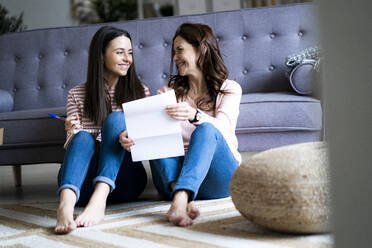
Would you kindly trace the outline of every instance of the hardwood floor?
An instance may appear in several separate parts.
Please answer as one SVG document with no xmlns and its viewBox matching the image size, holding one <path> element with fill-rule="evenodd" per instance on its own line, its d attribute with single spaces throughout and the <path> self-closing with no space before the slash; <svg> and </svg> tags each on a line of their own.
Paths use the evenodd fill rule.
<svg viewBox="0 0 372 248">
<path fill-rule="evenodd" d="M 9 203 L 22 203 L 40 201 L 44 202 L 51 201 L 58 201 L 57 190 L 57 177 L 60 166 L 60 164 L 35 164 L 31 165 L 26 165 L 22 166 L 22 187 L 15 187 L 13 176 L 13 171 L 12 166 L 0 166 L 0 204 Z M 149 177 L 145 191 L 141 194 L 141 199 L 157 199 L 157 193 L 152 183 L 151 176 Z M 149 165 L 145 163 L 145 167 L 149 176 L 150 174 Z"/>
<path fill-rule="evenodd" d="M 22 166 L 22 187 L 15 187 L 14 182 L 12 166 L 0 166 L 0 204 L 9 203 L 23 203 L 39 201 L 45 202 L 48 201 L 57 201 L 58 199 L 56 192 L 57 190 L 57 176 L 60 164 L 34 164 L 30 165 L 26 165 Z M 151 178 L 151 173 L 148 162 L 143 162 L 148 175 L 148 182 L 145 190 L 140 197 L 142 199 L 157 199 L 158 197 L 155 187 L 153 185 Z M 244 152 L 242 154 L 243 160 L 255 154 L 255 152 Z"/>
<path fill-rule="evenodd" d="M 58 199 L 56 193 L 57 187 L 56 180 L 60 164 L 35 164 L 31 165 L 26 165 L 22 166 L 22 187 L 15 187 L 13 175 L 13 170 L 12 166 L 0 166 L 0 203 L 20 203 L 29 202 L 38 200 L 43 201 L 55 201 Z"/>
</svg>

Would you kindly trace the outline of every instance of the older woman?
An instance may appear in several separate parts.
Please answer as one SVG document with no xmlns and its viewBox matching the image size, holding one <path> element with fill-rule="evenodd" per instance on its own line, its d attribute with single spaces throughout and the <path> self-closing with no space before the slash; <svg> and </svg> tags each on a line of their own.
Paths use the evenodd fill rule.
<svg viewBox="0 0 372 248">
<path fill-rule="evenodd" d="M 177 30 L 173 38 L 172 53 L 172 69 L 175 62 L 178 74 L 172 76 L 167 86 L 160 88 L 159 93 L 174 89 L 177 97 L 177 104 L 168 106 L 166 110 L 169 116 L 181 122 L 185 152 L 185 157 L 174 157 L 150 161 L 154 184 L 161 195 L 168 199 L 173 199 L 172 204 L 168 212 L 168 220 L 176 225 L 187 226 L 192 224 L 192 220 L 199 215 L 199 211 L 193 204 L 193 199 L 215 199 L 229 196 L 229 185 L 232 175 L 241 161 L 241 157 L 237 150 L 238 144 L 235 131 L 242 91 L 240 85 L 234 81 L 227 79 L 227 69 L 223 62 L 216 37 L 209 26 L 202 24 L 183 23 Z"/>
</svg>

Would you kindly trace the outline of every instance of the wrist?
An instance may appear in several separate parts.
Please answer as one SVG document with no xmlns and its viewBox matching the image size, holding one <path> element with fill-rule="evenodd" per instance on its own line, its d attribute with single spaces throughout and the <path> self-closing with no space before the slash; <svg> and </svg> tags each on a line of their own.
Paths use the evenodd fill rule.
<svg viewBox="0 0 372 248">
<path fill-rule="evenodd" d="M 191 117 L 190 115 L 188 119 L 190 121 L 194 120 L 197 113 L 197 109 L 193 108 L 192 109 Z"/>
<path fill-rule="evenodd" d="M 200 119 L 200 113 L 197 108 L 196 110 L 195 108 L 195 114 L 192 120 L 189 119 L 189 122 L 192 123 L 198 122 Z"/>
</svg>

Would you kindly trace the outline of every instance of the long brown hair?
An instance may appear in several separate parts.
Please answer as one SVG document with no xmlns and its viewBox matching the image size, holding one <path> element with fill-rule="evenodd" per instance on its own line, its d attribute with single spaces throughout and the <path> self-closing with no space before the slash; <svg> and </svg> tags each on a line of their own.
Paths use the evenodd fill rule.
<svg viewBox="0 0 372 248">
<path fill-rule="evenodd" d="M 201 70 L 208 90 L 208 94 L 206 94 L 196 100 L 196 104 L 199 109 L 207 111 L 215 110 L 216 104 L 216 98 L 219 93 L 225 94 L 221 87 L 228 75 L 228 71 L 223 61 L 220 51 L 217 39 L 212 29 L 208 25 L 197 23 L 183 23 L 178 28 L 173 38 L 171 64 L 170 72 L 171 76 L 169 81 L 168 86 L 174 89 L 178 100 L 186 96 L 190 88 L 187 76 L 181 76 L 178 74 L 172 76 L 174 51 L 174 40 L 179 36 L 192 45 L 200 55 L 197 61 L 197 65 Z"/>
<path fill-rule="evenodd" d="M 103 71 L 104 73 L 104 65 L 103 58 L 107 48 L 112 40 L 120 36 L 125 36 L 131 40 L 130 34 L 124 30 L 109 26 L 104 26 L 97 31 L 92 39 L 89 50 L 88 66 L 84 109 L 85 115 L 97 125 L 101 125 L 108 114 L 112 112 L 110 97 L 107 87 L 105 85 Z M 133 61 L 129 68 L 126 76 L 120 76 L 115 88 L 115 94 L 114 99 L 117 105 L 121 106 L 122 103 L 145 97 L 145 93 L 144 88 L 136 73 L 134 62 L 134 55 L 133 57 Z"/>
</svg>

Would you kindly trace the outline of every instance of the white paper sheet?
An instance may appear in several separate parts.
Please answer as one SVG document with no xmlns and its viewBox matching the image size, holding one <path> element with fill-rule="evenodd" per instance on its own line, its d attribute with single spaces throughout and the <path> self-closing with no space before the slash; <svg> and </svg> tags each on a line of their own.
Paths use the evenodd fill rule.
<svg viewBox="0 0 372 248">
<path fill-rule="evenodd" d="M 176 103 L 176 97 L 173 89 L 162 94 L 141 99 L 122 104 L 128 133 L 128 137 L 132 138 L 136 144 L 131 147 L 132 161 L 139 161 L 148 160 L 179 156 L 184 156 L 184 150 L 180 122 L 170 117 L 165 110 L 166 106 Z"/>
</svg>

